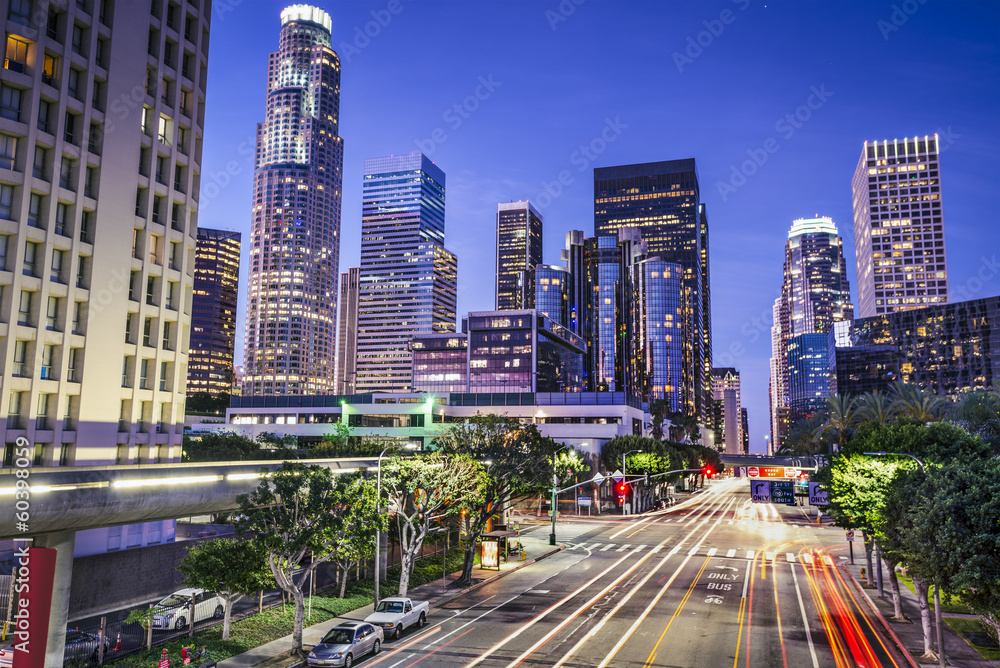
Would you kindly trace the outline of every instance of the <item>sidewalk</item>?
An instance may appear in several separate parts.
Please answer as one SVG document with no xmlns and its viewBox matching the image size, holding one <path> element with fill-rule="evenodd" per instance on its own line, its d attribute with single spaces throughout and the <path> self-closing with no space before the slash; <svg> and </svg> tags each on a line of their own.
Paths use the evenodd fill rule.
<svg viewBox="0 0 1000 668">
<path fill-rule="evenodd" d="M 872 610 L 865 598 L 877 607 L 881 619 L 876 623 L 883 631 L 887 626 L 896 637 L 906 650 L 910 666 L 937 666 L 939 662 L 923 663 L 918 659 L 923 653 L 923 634 L 917 597 L 903 582 L 899 584 L 903 614 L 911 623 L 888 621 L 893 614 L 892 594 L 889 583 L 887 566 L 883 562 L 883 598 L 878 597 L 876 588 L 863 589 L 863 595 L 858 595 L 866 613 Z M 943 613 L 942 633 L 947 665 L 965 668 L 995 668 L 1000 662 L 984 659 L 944 622 L 948 617 L 963 617 L 968 615 Z M 860 569 L 865 565 L 864 552 L 856 557 L 853 567 L 849 562 L 842 562 L 840 567 L 853 578 L 856 583 L 861 584 Z M 932 633 L 932 647 L 936 647 L 936 634 L 933 602 L 932 598 L 930 602 Z"/>
<path fill-rule="evenodd" d="M 562 546 L 549 546 L 547 534 L 543 536 L 522 535 L 520 540 L 526 552 L 526 561 L 520 561 L 520 556 L 511 553 L 509 562 L 500 564 L 500 570 L 476 568 L 472 571 L 473 586 L 458 589 L 450 584 L 457 580 L 461 573 L 453 573 L 448 576 L 448 586 L 444 587 L 441 579 L 412 589 L 407 593 L 411 599 L 429 602 L 432 624 L 434 610 L 468 592 L 561 550 Z M 239 655 L 218 662 L 218 668 L 290 668 L 304 664 L 304 660 L 288 656 L 291 646 L 291 635 L 271 642 Z M 320 641 L 327 631 L 343 621 L 359 621 L 373 613 L 373 606 L 369 605 L 349 612 L 343 616 L 303 628 L 303 645 L 307 649 Z"/>
</svg>

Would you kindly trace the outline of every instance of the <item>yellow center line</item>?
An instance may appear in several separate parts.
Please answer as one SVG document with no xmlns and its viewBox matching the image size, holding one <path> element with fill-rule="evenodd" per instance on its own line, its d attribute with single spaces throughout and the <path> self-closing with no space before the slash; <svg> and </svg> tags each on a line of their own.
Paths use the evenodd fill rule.
<svg viewBox="0 0 1000 668">
<path fill-rule="evenodd" d="M 656 652 L 672 623 L 677 617 L 685 606 L 711 558 L 706 558 L 682 600 L 656 642 L 643 668 L 649 668 L 655 658 Z"/>
</svg>

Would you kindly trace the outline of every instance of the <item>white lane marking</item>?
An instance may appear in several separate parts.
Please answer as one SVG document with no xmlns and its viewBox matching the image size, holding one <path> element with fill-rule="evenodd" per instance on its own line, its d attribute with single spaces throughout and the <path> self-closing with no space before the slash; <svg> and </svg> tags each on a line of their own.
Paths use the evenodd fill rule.
<svg viewBox="0 0 1000 668">
<path fill-rule="evenodd" d="M 639 552 L 649 546 L 645 545 L 639 545 L 635 547 L 635 552 Z"/>
<path fill-rule="evenodd" d="M 775 554 L 772 552 L 766 552 L 765 555 L 765 561 L 768 562 L 773 562 L 774 560 Z"/>
<path fill-rule="evenodd" d="M 786 556 L 786 560 L 790 563 L 795 563 L 796 559 L 795 555 L 793 553 L 789 552 L 784 556 Z"/>
<path fill-rule="evenodd" d="M 616 550 L 614 551 L 619 552 L 620 552 L 624 551 L 630 547 L 631 547 L 630 544 L 624 544 Z"/>
<path fill-rule="evenodd" d="M 744 583 L 742 594 L 742 598 L 746 600 L 750 578 L 750 570 L 752 565 L 752 561 L 748 561 L 746 570 L 745 574 Z"/>
<path fill-rule="evenodd" d="M 607 551 L 615 547 L 615 543 L 610 543 L 600 550 L 602 552 Z"/>
<path fill-rule="evenodd" d="M 699 546 L 695 546 L 689 549 L 688 553 L 691 557 L 692 556 L 698 552 Z"/>
<path fill-rule="evenodd" d="M 746 554 L 746 559 L 751 560 L 754 558 L 755 553 L 752 551 L 748 550 Z"/>
<path fill-rule="evenodd" d="M 497 609 L 518 598 L 522 594 L 518 594 L 510 598 L 494 607 L 487 610 L 480 615 L 443 636 L 436 638 L 436 640 L 429 643 L 422 648 L 423 652 L 427 650 L 435 644 L 454 634 L 485 616 L 493 612 Z M 529 591 L 524 593 L 531 593 L 536 590 L 527 590 Z"/>
<path fill-rule="evenodd" d="M 642 524 L 649 521 L 653 519 L 652 517 L 647 517 L 635 523 L 630 522 L 627 526 L 608 537 L 610 538 L 614 538 L 623 533 L 630 530 L 634 529 L 637 525 Z"/>
<path fill-rule="evenodd" d="M 809 625 L 809 621 L 807 617 L 802 596 L 797 579 L 795 566 L 793 564 L 791 568 L 795 590 L 797 595 L 800 610 L 803 620 L 808 644 L 814 668 L 819 668 L 819 665 Z"/>
<path fill-rule="evenodd" d="M 655 545 L 651 551 L 651 553 L 655 553 L 659 552 L 662 548 L 661 544 L 656 546 Z"/>
<path fill-rule="evenodd" d="M 813 563 L 813 558 L 811 554 L 807 553 L 801 556 L 801 559 L 807 564 L 812 565 Z"/>
<path fill-rule="evenodd" d="M 729 520 L 728 523 L 728 525 L 733 525 L 734 523 L 734 521 L 733 520 Z"/>
<path fill-rule="evenodd" d="M 708 551 L 707 556 L 710 557 L 714 557 L 717 552 L 717 548 L 712 548 Z"/>
<path fill-rule="evenodd" d="M 727 558 L 732 558 L 736 555 L 736 551 L 735 549 L 731 549 L 726 553 Z"/>
<path fill-rule="evenodd" d="M 676 545 L 669 553 L 669 555 L 672 555 L 678 553 L 680 549 L 680 545 Z"/>
<path fill-rule="evenodd" d="M 822 559 L 825 564 L 832 567 L 835 565 L 832 559 L 827 555 L 823 555 Z"/>
</svg>

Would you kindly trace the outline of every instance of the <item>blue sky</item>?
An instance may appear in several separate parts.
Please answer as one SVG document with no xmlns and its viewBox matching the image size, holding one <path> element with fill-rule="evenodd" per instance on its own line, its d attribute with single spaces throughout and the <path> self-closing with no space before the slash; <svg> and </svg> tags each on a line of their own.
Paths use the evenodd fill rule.
<svg viewBox="0 0 1000 668">
<path fill-rule="evenodd" d="M 333 16 L 333 43 L 342 60 L 340 131 L 345 143 L 341 270 L 359 264 L 363 159 L 422 150 L 447 173 L 446 245 L 459 256 L 459 313 L 493 308 L 496 203 L 527 198 L 542 204 L 546 263 L 557 264 L 566 231 L 577 228 L 593 235 L 593 167 L 694 157 L 709 218 L 715 365 L 737 367 L 742 372 L 743 405 L 749 409 L 751 451 L 763 451 L 767 422 L 767 367 L 771 305 L 780 288 L 784 240 L 793 219 L 819 214 L 833 217 L 845 241 L 852 292 L 856 301 L 850 183 L 864 141 L 939 133 L 946 148 L 941 160 L 942 195 L 952 301 L 1000 294 L 1000 2 L 954 0 L 761 2 L 757 0 L 525 0 L 521 1 L 351 0 L 318 4 Z M 276 48 L 283 2 L 267 0 L 214 0 L 199 225 L 249 232 L 254 126 L 264 116 L 267 53 Z M 755 155 L 759 164 L 743 182 L 732 173 Z M 245 281 L 241 288 L 237 363 L 241 362 Z M 562 171 L 570 172 L 557 196 L 555 184 Z"/>
</svg>

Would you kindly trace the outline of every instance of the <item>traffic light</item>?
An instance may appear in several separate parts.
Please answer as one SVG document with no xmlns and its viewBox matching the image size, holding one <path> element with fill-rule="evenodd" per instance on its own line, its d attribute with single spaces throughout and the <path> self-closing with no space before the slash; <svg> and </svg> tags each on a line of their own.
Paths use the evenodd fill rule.
<svg viewBox="0 0 1000 668">
<path fill-rule="evenodd" d="M 628 484 L 623 480 L 616 485 L 616 490 L 618 494 L 620 502 L 624 503 L 628 490 Z"/>
<path fill-rule="evenodd" d="M 710 478 L 714 475 L 714 471 L 711 466 L 705 466 L 702 471 L 704 475 L 706 478 Z"/>
</svg>

